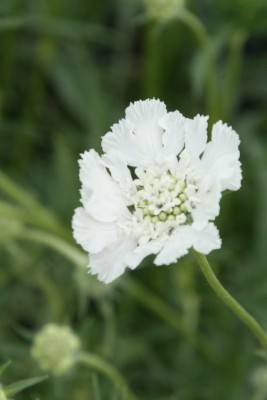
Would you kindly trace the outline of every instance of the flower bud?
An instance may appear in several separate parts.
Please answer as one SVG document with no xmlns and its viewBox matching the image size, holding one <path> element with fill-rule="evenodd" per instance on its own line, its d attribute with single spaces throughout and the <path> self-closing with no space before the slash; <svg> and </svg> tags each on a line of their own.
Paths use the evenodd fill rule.
<svg viewBox="0 0 267 400">
<path fill-rule="evenodd" d="M 183 6 L 184 2 L 184 0 L 143 0 L 147 8 L 147 12 L 151 17 L 151 18 L 159 20 L 164 20 L 172 18 Z"/>
<path fill-rule="evenodd" d="M 252 376 L 251 381 L 257 393 L 261 393 L 263 395 L 267 395 L 267 367 L 261 366 L 263 367 L 259 367 L 253 372 Z"/>
<path fill-rule="evenodd" d="M 2 388 L 1 387 L 1 383 L 0 386 L 0 400 L 7 400 L 7 398 Z"/>
<path fill-rule="evenodd" d="M 40 368 L 55 375 L 59 376 L 68 372 L 71 367 L 75 364 L 78 351 L 80 347 L 80 343 L 79 339 L 68 326 L 60 326 L 51 323 L 44 326 L 35 336 L 31 352 L 32 356 L 37 362 L 39 364 Z"/>
</svg>

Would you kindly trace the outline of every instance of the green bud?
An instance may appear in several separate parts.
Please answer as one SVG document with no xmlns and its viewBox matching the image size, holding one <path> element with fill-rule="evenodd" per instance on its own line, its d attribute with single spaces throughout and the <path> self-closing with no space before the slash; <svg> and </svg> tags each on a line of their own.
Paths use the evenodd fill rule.
<svg viewBox="0 0 267 400">
<path fill-rule="evenodd" d="M 181 211 L 184 213 L 186 213 L 188 211 L 186 206 L 183 204 L 180 206 Z"/>
<path fill-rule="evenodd" d="M 179 184 L 181 191 L 183 191 L 185 189 L 186 185 L 184 181 L 180 181 Z"/>
<path fill-rule="evenodd" d="M 138 204 L 140 208 L 141 207 L 145 207 L 147 204 L 147 200 L 140 200 Z"/>
<path fill-rule="evenodd" d="M 80 347 L 80 343 L 79 339 L 68 326 L 61 326 L 51 323 L 44 326 L 35 336 L 31 352 L 32 356 L 38 363 L 41 369 L 50 372 L 55 375 L 65 375 L 76 362 L 76 356 Z"/>
<path fill-rule="evenodd" d="M 148 15 L 154 19 L 159 20 L 168 20 L 173 18 L 182 8 L 184 4 L 184 0 L 143 0 L 147 8 L 147 11 Z"/>
<path fill-rule="evenodd" d="M 167 214 L 166 213 L 162 211 L 159 215 L 159 220 L 162 221 L 166 221 L 167 217 Z"/>
<path fill-rule="evenodd" d="M 145 216 L 145 220 L 147 220 L 147 221 L 151 222 L 152 217 L 150 216 L 152 215 L 147 215 Z"/>
<path fill-rule="evenodd" d="M 151 214 L 150 210 L 148 208 L 144 208 L 142 211 L 144 216 L 147 216 Z"/>
<path fill-rule="evenodd" d="M 160 221 L 159 220 L 158 216 L 154 216 L 152 218 L 151 216 L 151 221 L 154 225 L 155 224 Z"/>
<path fill-rule="evenodd" d="M 0 400 L 7 400 L 7 397 L 6 397 L 4 392 L 1 388 L 1 384 L 0 386 Z"/>
<path fill-rule="evenodd" d="M 181 193 L 179 196 L 179 199 L 183 202 L 187 200 L 188 198 L 186 194 L 185 193 Z"/>
<path fill-rule="evenodd" d="M 174 215 L 176 216 L 180 214 L 181 212 L 181 211 L 180 207 L 176 206 L 175 205 L 173 212 Z"/>
<path fill-rule="evenodd" d="M 252 375 L 252 379 L 251 380 L 254 387 L 258 392 L 266 395 L 267 393 L 267 369 L 265 366 L 261 366 L 257 368 Z"/>
<path fill-rule="evenodd" d="M 168 214 L 172 214 L 173 212 L 173 208 L 169 208 L 171 209 L 167 209 L 165 212 Z"/>
<path fill-rule="evenodd" d="M 174 215 L 169 215 L 168 218 L 169 221 L 175 221 L 175 219 L 176 219 Z"/>
<path fill-rule="evenodd" d="M 176 185 L 175 183 L 172 183 L 168 188 L 169 191 L 173 191 L 175 189 Z"/>
</svg>

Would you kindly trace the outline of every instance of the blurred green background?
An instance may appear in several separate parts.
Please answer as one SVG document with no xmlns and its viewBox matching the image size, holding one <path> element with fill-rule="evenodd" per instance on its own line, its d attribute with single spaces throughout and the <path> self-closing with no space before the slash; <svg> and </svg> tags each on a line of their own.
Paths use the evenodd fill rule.
<svg viewBox="0 0 267 400">
<path fill-rule="evenodd" d="M 154 97 L 165 101 L 169 110 L 179 109 L 187 118 L 199 114 L 209 114 L 211 121 L 221 119 L 234 127 L 241 137 L 241 158 L 243 166 L 243 183 L 240 191 L 225 196 L 221 203 L 221 213 L 216 222 L 223 241 L 222 249 L 211 254 L 209 259 L 224 286 L 267 328 L 267 135 L 267 4 L 265 0 L 190 0 L 181 9 L 179 0 L 170 13 L 166 11 L 168 1 L 151 0 L 146 2 L 134 0 L 23 0 L 0 0 L 0 337 L 0 365 L 9 360 L 13 361 L 0 379 L 3 385 L 42 374 L 30 353 L 32 338 L 41 327 L 50 322 L 69 325 L 81 339 L 84 350 L 98 355 L 122 372 L 138 400 L 267 400 L 266 379 L 253 379 L 258 368 L 267 366 L 266 362 L 257 355 L 258 345 L 248 330 L 214 295 L 199 271 L 192 255 L 184 257 L 177 265 L 156 268 L 149 258 L 135 272 L 128 272 L 111 285 L 101 284 L 85 270 L 82 250 L 76 246 L 71 235 L 71 220 L 74 208 L 79 204 L 78 156 L 80 152 L 93 147 L 100 152 L 101 137 L 123 114 L 130 101 Z M 68 375 L 59 378 L 53 377 L 18 394 L 15 399 L 113 400 L 126 399 L 108 378 L 94 370 L 78 365 Z"/>
</svg>

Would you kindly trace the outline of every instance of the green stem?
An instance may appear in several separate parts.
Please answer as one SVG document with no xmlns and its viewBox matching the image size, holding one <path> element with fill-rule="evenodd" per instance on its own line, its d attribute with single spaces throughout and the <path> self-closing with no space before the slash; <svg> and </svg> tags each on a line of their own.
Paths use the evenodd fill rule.
<svg viewBox="0 0 267 400">
<path fill-rule="evenodd" d="M 233 32 L 229 40 L 229 48 L 228 59 L 226 67 L 226 72 L 224 84 L 222 91 L 223 91 L 222 95 L 223 101 L 222 108 L 222 115 L 223 119 L 227 120 L 231 115 L 236 98 L 236 88 L 238 80 L 240 76 L 240 71 L 242 58 L 242 54 L 243 46 L 247 36 L 244 31 L 236 30 L 238 31 Z"/>
<path fill-rule="evenodd" d="M 94 354 L 88 353 L 80 353 L 78 359 L 81 363 L 86 365 L 104 374 L 110 378 L 118 389 L 122 391 L 125 400 L 135 400 L 135 397 L 128 387 L 127 384 L 122 376 L 113 366 L 103 359 L 98 356 Z"/>
<path fill-rule="evenodd" d="M 239 303 L 226 291 L 217 278 L 211 268 L 206 258 L 203 254 L 194 251 L 195 256 L 199 264 L 201 270 L 210 285 L 217 295 L 244 323 L 252 332 L 257 338 L 265 350 L 267 350 L 267 336 L 264 330 L 259 324 Z"/>
<path fill-rule="evenodd" d="M 22 231 L 20 238 L 19 239 L 27 240 L 31 241 L 35 241 L 47 246 L 57 251 L 78 266 L 85 266 L 87 262 L 87 258 L 84 253 L 77 249 L 73 246 L 64 240 L 56 236 L 37 229 L 30 229 Z"/>
<path fill-rule="evenodd" d="M 219 97 L 217 91 L 217 86 L 216 67 L 212 47 L 212 43 L 209 37 L 205 27 L 201 20 L 192 13 L 186 9 L 181 9 L 177 16 L 181 22 L 188 26 L 189 29 L 193 32 L 202 48 L 203 53 L 206 61 L 206 74 L 205 78 L 206 94 L 207 110 L 210 116 L 211 123 L 215 122 L 219 117 Z"/>
<path fill-rule="evenodd" d="M 148 98 L 156 97 L 160 97 L 160 81 L 162 73 L 161 68 L 161 60 L 162 56 L 158 44 L 158 36 L 157 27 L 152 23 L 146 26 L 145 39 L 145 45 L 144 68 L 144 78 L 143 82 L 144 92 L 144 96 Z"/>
</svg>

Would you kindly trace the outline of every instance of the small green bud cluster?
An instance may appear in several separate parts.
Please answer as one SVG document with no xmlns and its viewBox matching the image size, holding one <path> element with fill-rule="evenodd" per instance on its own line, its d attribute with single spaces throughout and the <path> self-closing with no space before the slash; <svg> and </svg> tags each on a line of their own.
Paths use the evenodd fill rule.
<svg viewBox="0 0 267 400">
<path fill-rule="evenodd" d="M 171 221 L 175 221 L 177 216 L 181 214 L 187 214 L 188 210 L 185 204 L 188 198 L 185 192 L 186 185 L 185 182 L 180 181 L 178 183 L 180 187 L 180 191 L 178 195 L 177 194 L 177 199 L 179 199 L 179 205 L 174 206 L 174 207 L 164 211 L 162 211 L 156 216 L 148 207 L 151 203 L 147 200 L 140 200 L 138 204 L 138 208 L 142 209 L 142 212 L 145 219 L 155 224 L 159 222 Z M 173 177 L 172 181 L 167 190 L 172 191 L 176 188 L 177 180 Z"/>
<path fill-rule="evenodd" d="M 68 326 L 60 326 L 50 323 L 45 326 L 36 334 L 32 348 L 31 353 L 33 357 L 39 364 L 40 368 L 57 376 L 65 374 L 76 362 L 76 356 L 80 347 L 80 342 L 78 338 Z"/>
</svg>

